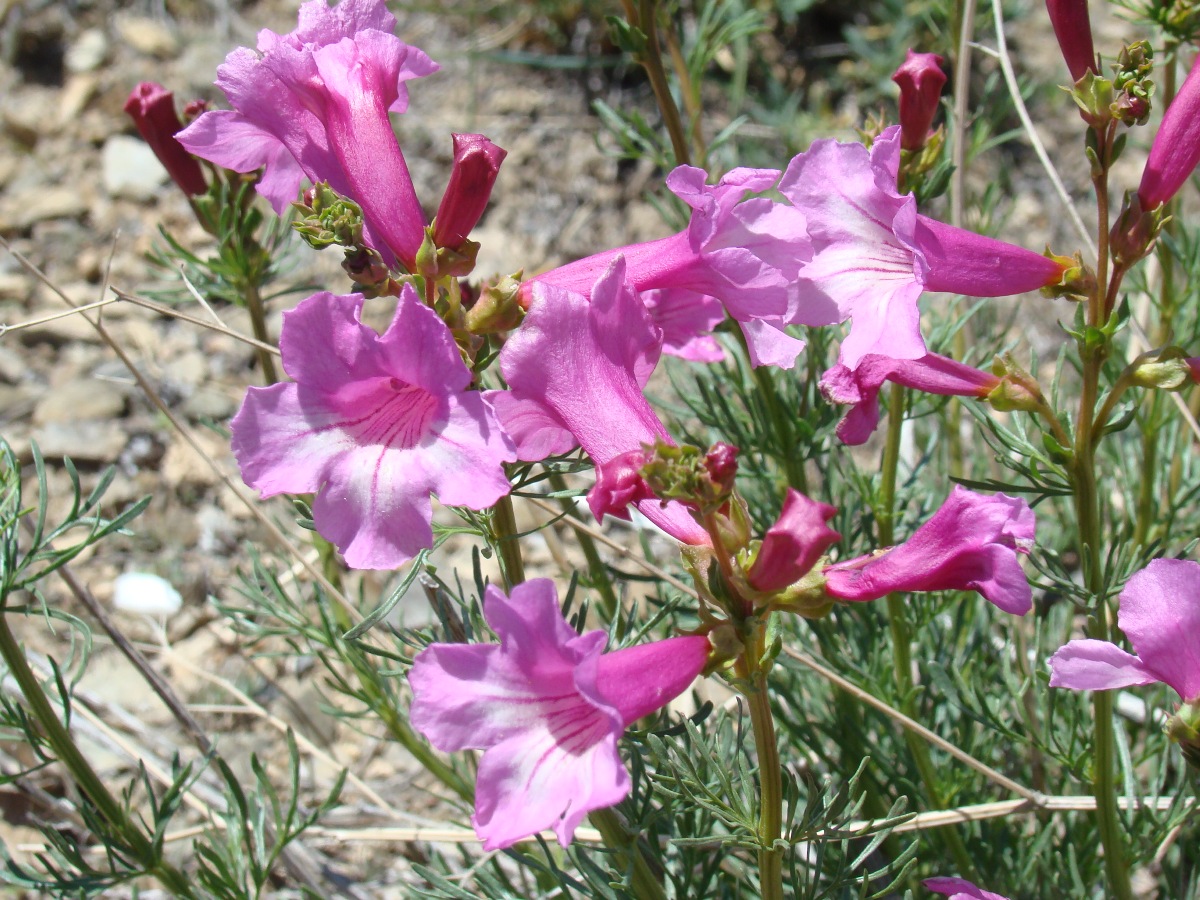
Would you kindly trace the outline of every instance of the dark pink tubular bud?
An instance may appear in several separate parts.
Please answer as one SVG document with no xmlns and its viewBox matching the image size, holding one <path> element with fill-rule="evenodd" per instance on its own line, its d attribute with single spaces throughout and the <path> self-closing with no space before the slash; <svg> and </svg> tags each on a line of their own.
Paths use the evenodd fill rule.
<svg viewBox="0 0 1200 900">
<path fill-rule="evenodd" d="M 899 110 L 901 127 L 901 144 L 903 149 L 915 151 L 924 147 L 938 106 L 942 89 L 947 79 L 941 68 L 943 60 L 939 55 L 930 53 L 916 53 L 909 49 L 904 63 L 894 72 L 892 79 L 900 88 Z"/>
<path fill-rule="evenodd" d="M 1138 198 L 1144 211 L 1151 211 L 1160 204 L 1171 199 L 1189 177 L 1200 161 L 1200 57 L 1198 57 L 1174 99 L 1165 112 L 1159 129 L 1153 141 L 1138 191 Z"/>
<path fill-rule="evenodd" d="M 1047 11 L 1056 37 L 1073 81 L 1077 81 L 1089 71 L 1098 73 L 1088 10 L 1088 0 L 1046 0 Z"/>
<path fill-rule="evenodd" d="M 434 243 L 438 248 L 459 249 L 482 215 L 487 204 L 501 164 L 507 153 L 484 136 L 477 134 L 453 134 L 454 162 L 448 185 L 437 212 L 434 227 Z"/>
<path fill-rule="evenodd" d="M 144 81 L 133 89 L 124 106 L 124 111 L 131 116 L 140 134 L 153 151 L 175 183 L 190 197 L 207 193 L 208 187 L 199 163 L 173 136 L 183 128 L 175 108 L 173 94 L 161 85 Z"/>
</svg>

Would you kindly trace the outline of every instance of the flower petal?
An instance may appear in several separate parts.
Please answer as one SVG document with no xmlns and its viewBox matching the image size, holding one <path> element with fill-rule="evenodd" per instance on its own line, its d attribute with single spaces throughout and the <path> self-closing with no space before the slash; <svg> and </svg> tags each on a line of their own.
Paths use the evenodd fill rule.
<svg viewBox="0 0 1200 900">
<path fill-rule="evenodd" d="M 1161 679 L 1149 672 L 1137 657 L 1108 642 L 1092 639 L 1071 640 L 1052 655 L 1049 661 L 1052 674 L 1049 682 L 1051 687 L 1063 687 L 1075 690 L 1103 690 L 1155 683 Z"/>
<path fill-rule="evenodd" d="M 1200 698 L 1200 564 L 1187 560 L 1157 559 L 1131 577 L 1120 595 L 1118 623 L 1132 644 L 1145 669 L 1176 690 L 1185 701 L 1190 702 Z"/>
</svg>

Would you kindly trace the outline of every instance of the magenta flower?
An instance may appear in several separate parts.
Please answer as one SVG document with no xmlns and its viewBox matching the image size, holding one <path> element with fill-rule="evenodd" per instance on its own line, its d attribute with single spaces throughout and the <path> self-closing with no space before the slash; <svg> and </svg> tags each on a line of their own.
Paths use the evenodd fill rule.
<svg viewBox="0 0 1200 900">
<path fill-rule="evenodd" d="M 1050 658 L 1051 675 L 1050 686 L 1080 690 L 1103 690 L 1162 682 L 1174 689 L 1187 704 L 1200 700 L 1200 564 L 1188 560 L 1156 559 L 1131 577 L 1119 596 L 1118 624 L 1134 648 L 1135 656 L 1108 642 L 1092 639 L 1072 640 Z"/>
<path fill-rule="evenodd" d="M 257 188 L 279 214 L 298 197 L 302 181 L 323 182 L 362 207 L 367 241 L 391 264 L 393 255 L 411 269 L 423 237 L 426 223 L 387 112 L 404 113 L 408 103 L 405 81 L 433 73 L 438 67 L 421 50 L 407 46 L 391 33 L 396 21 L 381 0 L 348 0 L 331 9 L 323 0 L 310 0 L 301 7 L 297 30 L 282 36 L 265 29 L 258 34 L 258 52 L 243 47 L 232 51 L 218 70 L 217 82 L 234 109 L 207 112 L 180 133 L 179 141 L 194 154 L 238 173 L 265 169 Z"/>
<path fill-rule="evenodd" d="M 895 359 L 873 354 L 861 359 L 857 368 L 852 370 L 840 363 L 827 370 L 821 378 L 820 387 L 826 398 L 835 403 L 853 405 L 837 428 L 837 434 L 844 444 L 857 445 L 867 442 L 879 423 L 878 395 L 884 383 L 889 381 L 932 394 L 984 398 L 1002 382 L 999 377 L 937 354 L 928 354 L 916 360 Z"/>
<path fill-rule="evenodd" d="M 927 354 L 919 328 L 918 298 L 924 290 L 945 291 L 981 297 L 1001 296 L 1035 289 L 1061 280 L 1063 265 L 1031 251 L 918 216 L 914 197 L 896 192 L 900 147 L 898 126 L 884 131 L 869 150 L 861 144 L 820 140 L 791 160 L 778 189 L 805 214 L 815 256 L 800 269 L 799 295 L 789 321 L 796 324 L 823 325 L 852 319 L 852 327 L 841 348 L 840 361 L 852 370 L 864 357 L 874 354 L 900 359 L 917 359 Z"/>
<path fill-rule="evenodd" d="M 173 94 L 158 83 L 142 82 L 133 89 L 125 103 L 124 110 L 132 118 L 139 133 L 153 151 L 172 179 L 189 197 L 204 194 L 208 188 L 206 180 L 198 162 L 174 137 L 183 127 L 175 108 Z"/>
<path fill-rule="evenodd" d="M 939 104 L 942 89 L 947 79 L 941 68 L 943 61 L 941 56 L 931 53 L 916 53 L 909 49 L 903 63 L 892 76 L 892 80 L 900 87 L 899 114 L 903 149 L 917 151 L 924 147 Z"/>
<path fill-rule="evenodd" d="M 715 187 L 707 184 L 704 170 L 682 165 L 669 174 L 666 185 L 693 210 L 688 229 L 666 238 L 607 251 L 536 276 L 523 286 L 523 296 L 528 300 L 535 284 L 550 285 L 586 294 L 618 255 L 625 258 L 628 281 L 637 292 L 659 291 L 653 305 L 659 311 L 717 298 L 730 316 L 743 325 L 755 364 L 791 366 L 804 344 L 782 332 L 793 310 L 793 287 L 800 265 L 812 256 L 803 214 L 798 209 L 764 198 L 746 198 L 747 194 L 772 189 L 779 177 L 777 170 L 738 168 L 723 176 Z"/>
<path fill-rule="evenodd" d="M 532 302 L 520 328 L 510 336 L 500 355 L 501 368 L 512 393 L 488 392 L 506 430 L 514 439 L 521 460 L 532 461 L 581 445 L 599 471 L 616 458 L 661 440 L 674 443 L 641 391 L 658 361 L 661 336 L 641 301 L 625 281 L 625 263 L 618 256 L 585 295 L 540 281 L 534 285 Z M 639 510 L 660 528 L 686 544 L 707 545 L 710 539 L 682 504 L 647 498 L 636 503 Z"/>
<path fill-rule="evenodd" d="M 716 298 L 681 289 L 665 290 L 654 289 L 641 292 L 641 297 L 654 323 L 663 333 L 662 353 L 695 362 L 710 363 L 724 360 L 724 350 L 711 332 L 725 319 L 724 308 Z"/>
<path fill-rule="evenodd" d="M 1162 122 L 1154 138 L 1138 190 L 1138 197 L 1142 209 L 1148 212 L 1172 198 L 1191 175 L 1200 160 L 1200 57 L 1196 58 L 1186 79 L 1164 114 Z"/>
<path fill-rule="evenodd" d="M 1069 69 L 1072 81 L 1077 81 L 1090 71 L 1098 74 L 1087 0 L 1046 0 L 1046 6 L 1056 38 Z"/>
<path fill-rule="evenodd" d="M 417 656 L 408 678 L 414 694 L 410 722 L 440 750 L 485 749 L 477 772 L 476 809 L 472 822 L 487 851 L 503 848 L 549 827 L 565 847 L 579 824 L 590 811 L 617 804 L 632 788 L 616 744 L 628 725 L 660 708 L 688 688 L 707 663 L 710 642 L 703 636 L 678 637 L 602 654 L 607 635 L 599 629 L 579 636 L 562 617 L 553 581 L 539 578 L 513 587 L 511 598 L 489 585 L 484 600 L 484 614 L 501 643 L 479 645 L 433 644 Z"/>
<path fill-rule="evenodd" d="M 436 246 L 458 250 L 464 243 L 484 212 L 502 162 L 508 153 L 481 134 L 453 134 L 454 158 L 450 179 L 435 216 L 433 240 Z"/>
<path fill-rule="evenodd" d="M 442 503 L 479 509 L 490 507 L 510 489 L 502 464 L 516 460 L 512 445 L 479 392 L 468 391 L 471 378 L 446 325 L 405 285 L 390 327 L 382 336 L 360 322 L 363 296 L 316 293 L 285 314 L 280 343 L 284 369 L 295 382 L 250 389 L 232 425 L 232 446 L 245 482 L 265 496 L 314 493 L 313 514 L 316 529 L 340 549 L 351 568 L 393 569 L 432 544 L 430 494 L 436 494 Z"/>
<path fill-rule="evenodd" d="M 1003 611 L 1022 616 L 1032 608 L 1032 591 L 1018 561 L 1018 554 L 1029 554 L 1035 537 L 1035 516 L 1025 501 L 1002 494 L 988 496 L 977 494 L 957 485 L 941 508 L 904 543 L 876 555 L 869 555 L 824 568 L 827 594 L 844 601 L 875 600 L 897 591 L 975 590 Z"/>
<path fill-rule="evenodd" d="M 933 892 L 949 896 L 951 900 L 1009 900 L 1007 898 L 995 893 L 983 890 L 966 880 L 955 877 L 938 877 L 924 880 L 923 885 Z"/>
<path fill-rule="evenodd" d="M 758 591 L 769 592 L 781 590 L 796 582 L 809 572 L 825 552 L 842 537 L 825 523 L 837 512 L 834 507 L 815 501 L 789 487 L 779 519 L 768 530 L 747 575 L 748 581 Z"/>
</svg>

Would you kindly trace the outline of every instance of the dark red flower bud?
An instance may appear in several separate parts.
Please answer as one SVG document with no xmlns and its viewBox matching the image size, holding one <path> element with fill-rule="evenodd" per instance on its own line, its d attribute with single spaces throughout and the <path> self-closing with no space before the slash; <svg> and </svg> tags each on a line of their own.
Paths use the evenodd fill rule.
<svg viewBox="0 0 1200 900">
<path fill-rule="evenodd" d="M 737 459 L 740 451 L 737 447 L 724 442 L 718 442 L 711 447 L 705 457 L 705 467 L 713 483 L 727 493 L 732 491 L 738 467 Z"/>
<path fill-rule="evenodd" d="M 454 162 L 448 185 L 435 217 L 433 240 L 437 248 L 459 249 L 481 217 L 487 204 L 501 164 L 507 153 L 484 136 L 477 134 L 453 134 Z"/>
<path fill-rule="evenodd" d="M 1099 74 L 1093 42 L 1087 0 L 1046 0 L 1047 11 L 1056 37 L 1073 81 L 1077 81 L 1089 71 Z"/>
<path fill-rule="evenodd" d="M 1200 161 L 1200 57 L 1198 57 L 1175 97 L 1166 110 L 1161 124 L 1153 141 L 1138 190 L 1138 196 L 1143 210 L 1149 211 L 1172 198 L 1187 180 Z"/>
<path fill-rule="evenodd" d="M 900 88 L 899 110 L 901 127 L 901 144 L 904 149 L 912 151 L 920 150 L 925 145 L 939 102 L 942 89 L 947 79 L 941 68 L 943 60 L 939 55 L 930 53 L 915 53 L 909 49 L 905 61 L 893 74 L 892 79 Z"/>
<path fill-rule="evenodd" d="M 176 141 L 174 135 L 183 128 L 174 105 L 173 94 L 157 83 L 142 82 L 132 91 L 123 108 L 131 116 L 140 134 L 153 151 L 176 184 L 190 197 L 207 193 L 207 183 L 197 160 Z"/>
</svg>

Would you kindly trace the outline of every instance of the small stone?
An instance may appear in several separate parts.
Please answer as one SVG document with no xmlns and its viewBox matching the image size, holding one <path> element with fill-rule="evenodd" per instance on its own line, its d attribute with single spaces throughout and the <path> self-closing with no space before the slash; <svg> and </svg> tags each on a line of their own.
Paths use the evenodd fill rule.
<svg viewBox="0 0 1200 900">
<path fill-rule="evenodd" d="M 199 456 L 194 448 L 181 438 L 176 438 L 168 447 L 162 461 L 161 472 L 165 481 L 173 486 L 195 489 L 211 486 L 217 482 L 218 477 L 209 464 Z M 197 431 L 193 435 L 201 449 L 208 458 L 227 459 L 230 454 L 228 443 L 224 440 L 207 432 Z"/>
<path fill-rule="evenodd" d="M 116 25 L 117 34 L 121 42 L 128 45 L 140 53 L 162 59 L 167 59 L 177 55 L 179 48 L 179 42 L 175 34 L 163 24 L 151 18 L 132 16 L 118 19 Z"/>
<path fill-rule="evenodd" d="M 0 208 L 0 232 L 18 232 L 27 230 L 34 224 L 49 220 L 81 217 L 88 209 L 87 200 L 78 187 L 66 185 L 28 187 L 7 197 Z"/>
<path fill-rule="evenodd" d="M 70 423 L 51 423 L 34 431 L 32 438 L 38 445 L 44 457 L 52 459 L 69 458 L 76 462 L 102 463 L 116 460 L 126 443 L 126 433 L 122 424 L 111 420 L 90 420 Z"/>
<path fill-rule="evenodd" d="M 139 139 L 125 135 L 114 135 L 105 142 L 102 153 L 102 178 L 105 189 L 110 196 L 139 201 L 152 199 L 161 185 L 167 180 L 168 175 L 148 145 Z"/>
<path fill-rule="evenodd" d="M 106 35 L 101 29 L 90 28 L 83 31 L 67 49 L 64 56 L 64 65 L 68 72 L 79 74 L 95 71 L 104 63 L 109 51 L 109 43 Z"/>
<path fill-rule="evenodd" d="M 77 120 L 96 94 L 98 87 L 98 81 L 97 76 L 89 74 L 72 76 L 64 86 L 59 98 L 59 120 L 61 124 L 67 125 Z"/>
<path fill-rule="evenodd" d="M 22 356 L 9 347 L 0 345 L 0 381 L 10 384 L 16 384 L 21 381 L 24 375 L 28 370 L 28 364 Z"/>
<path fill-rule="evenodd" d="M 225 391 L 201 385 L 183 401 L 181 409 L 185 416 L 194 421 L 206 421 L 222 422 L 230 418 L 238 407 L 238 402 Z"/>
<path fill-rule="evenodd" d="M 122 611 L 147 615 L 167 617 L 177 613 L 182 605 L 182 598 L 179 592 L 166 580 L 154 574 L 141 572 L 126 572 L 114 581 L 112 601 L 114 608 Z"/>
<path fill-rule="evenodd" d="M 50 389 L 39 402 L 33 412 L 34 425 L 47 425 L 53 423 L 64 423 L 80 420 L 113 419 L 122 415 L 125 407 L 125 397 L 119 389 L 110 383 L 84 377 Z"/>
</svg>

